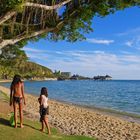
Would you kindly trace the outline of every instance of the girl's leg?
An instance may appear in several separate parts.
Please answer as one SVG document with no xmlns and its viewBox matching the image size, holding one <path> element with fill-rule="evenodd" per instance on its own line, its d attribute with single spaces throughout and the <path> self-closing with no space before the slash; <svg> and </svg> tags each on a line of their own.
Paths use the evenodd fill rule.
<svg viewBox="0 0 140 140">
<path fill-rule="evenodd" d="M 15 102 L 13 103 L 14 111 L 14 116 L 15 126 L 13 127 L 17 128 L 17 106 Z"/>
<path fill-rule="evenodd" d="M 23 128 L 23 113 L 22 108 L 23 110 L 22 105 L 22 103 L 19 104 L 19 109 L 20 121 L 20 127 Z"/>
<path fill-rule="evenodd" d="M 40 131 L 44 132 L 45 123 L 43 119 L 41 122 L 42 129 L 41 127 Z"/>
<path fill-rule="evenodd" d="M 48 121 L 48 117 L 45 117 L 44 120 L 45 124 L 47 128 L 49 136 L 51 134 L 50 127 Z"/>
</svg>

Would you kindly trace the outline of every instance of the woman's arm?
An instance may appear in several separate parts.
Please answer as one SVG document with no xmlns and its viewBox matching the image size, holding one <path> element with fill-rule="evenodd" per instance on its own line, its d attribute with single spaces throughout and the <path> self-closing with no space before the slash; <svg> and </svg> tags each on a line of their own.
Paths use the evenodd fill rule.
<svg viewBox="0 0 140 140">
<path fill-rule="evenodd" d="M 24 93 L 24 83 L 22 83 L 21 88 L 22 96 L 24 101 L 24 105 L 26 105 Z"/>
<path fill-rule="evenodd" d="M 40 105 L 41 103 L 41 98 L 39 96 L 38 101 Z"/>
<path fill-rule="evenodd" d="M 13 99 L 12 93 L 13 89 L 12 88 L 12 84 L 10 87 L 10 102 L 9 104 L 11 107 Z"/>
<path fill-rule="evenodd" d="M 40 97 L 40 105 L 43 105 L 42 100 L 42 94 Z"/>
</svg>

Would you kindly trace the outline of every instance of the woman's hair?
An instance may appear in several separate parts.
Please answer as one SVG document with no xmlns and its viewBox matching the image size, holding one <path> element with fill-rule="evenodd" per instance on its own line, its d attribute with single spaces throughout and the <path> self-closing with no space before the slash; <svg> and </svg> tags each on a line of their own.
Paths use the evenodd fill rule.
<svg viewBox="0 0 140 140">
<path fill-rule="evenodd" d="M 41 95 L 46 95 L 44 96 L 48 97 L 48 91 L 46 87 L 42 87 L 41 90 Z"/>
<path fill-rule="evenodd" d="M 20 82 L 23 82 L 21 80 L 21 76 L 19 75 L 15 75 L 11 84 L 11 85 L 15 85 Z"/>
</svg>

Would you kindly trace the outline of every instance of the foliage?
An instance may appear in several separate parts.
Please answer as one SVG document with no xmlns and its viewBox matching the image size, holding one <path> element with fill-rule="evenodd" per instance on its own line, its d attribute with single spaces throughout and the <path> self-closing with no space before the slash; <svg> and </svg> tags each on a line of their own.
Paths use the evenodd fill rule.
<svg viewBox="0 0 140 140">
<path fill-rule="evenodd" d="M 23 0 L 0 0 L 0 16 L 2 13 L 2 15 L 6 12 L 10 10 L 18 9 L 18 5 L 19 6 L 25 1 Z"/>
<path fill-rule="evenodd" d="M 42 38 L 46 38 L 53 41 L 64 40 L 70 41 L 72 42 L 85 39 L 84 35 L 94 30 L 91 28 L 92 20 L 95 16 L 103 17 L 112 14 L 118 10 L 122 10 L 129 7 L 136 6 L 140 6 L 140 0 L 72 0 L 65 4 L 51 10 L 46 10 L 45 8 L 41 8 L 40 5 L 47 6 L 51 6 L 58 5 L 67 0 L 0 0 L 0 48 L 3 47 L 8 46 L 7 48 L 3 49 L 3 53 L 0 56 L 0 65 L 1 67 L 0 72 L 0 76 L 7 79 L 9 74 L 11 78 L 15 73 L 20 73 L 24 77 L 34 77 L 35 75 L 40 77 L 47 76 L 53 76 L 51 70 L 46 69 L 33 63 L 29 62 L 27 57 L 25 53 L 20 48 L 26 45 L 27 41 L 37 41 Z M 39 5 L 38 7 L 34 7 L 34 5 L 30 6 L 26 6 L 26 2 Z M 13 12 L 12 16 L 7 18 L 12 12 Z M 10 40 L 12 43 L 6 43 Z M 18 39 L 14 42 L 12 41 Z M 8 45 L 12 44 L 13 46 Z"/>
<path fill-rule="evenodd" d="M 61 73 L 59 69 L 59 71 L 55 70 L 54 75 L 57 77 L 61 76 Z"/>
<path fill-rule="evenodd" d="M 60 40 L 74 41 L 81 40 L 85 39 L 84 34 L 93 31 L 91 27 L 92 22 L 91 22 L 94 17 L 97 16 L 103 17 L 113 13 L 117 11 L 118 10 L 122 10 L 129 7 L 136 6 L 140 6 L 140 1 L 138 0 L 72 0 L 67 3 L 58 10 L 58 8 L 53 9 L 51 10 L 47 10 L 44 8 L 40 8 L 40 6 L 36 7 L 32 6 L 24 6 L 27 2 L 31 2 L 35 4 L 46 6 L 51 6 L 60 4 L 67 0 L 30 0 L 25 0 L 27 1 L 21 0 L 1 0 L 0 12 L 0 16 L 5 15 L 8 11 L 13 10 L 11 11 L 16 11 L 16 13 L 15 17 L 12 17 L 0 26 L 2 40 L 9 39 L 14 39 L 18 38 L 22 36 L 24 40 L 25 39 L 28 38 L 28 39 L 33 37 L 29 36 L 33 33 L 38 32 L 42 30 L 45 32 L 35 35 L 32 40 L 36 41 L 41 38 L 47 38 L 47 39 L 55 41 Z M 22 12 L 20 12 L 15 8 L 17 7 L 21 7 L 21 5 L 24 7 Z M 46 30 L 49 29 L 51 30 Z"/>
<path fill-rule="evenodd" d="M 15 74 L 19 74 L 24 78 L 28 79 L 35 78 L 41 78 L 43 79 L 45 77 L 54 77 L 52 71 L 49 69 L 40 65 L 28 61 L 28 58 L 23 50 L 20 49 L 22 48 L 21 44 L 23 45 L 26 43 L 24 42 L 20 42 L 20 45 L 16 45 L 3 48 L 2 50 L 2 54 L 0 56 L 0 78 L 4 79 L 8 79 L 13 77 Z"/>
</svg>

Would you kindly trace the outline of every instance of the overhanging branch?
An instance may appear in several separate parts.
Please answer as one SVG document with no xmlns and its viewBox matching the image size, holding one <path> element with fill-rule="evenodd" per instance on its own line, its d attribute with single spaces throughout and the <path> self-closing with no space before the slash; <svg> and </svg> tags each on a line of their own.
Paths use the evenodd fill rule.
<svg viewBox="0 0 140 140">
<path fill-rule="evenodd" d="M 26 39 L 30 38 L 35 37 L 44 33 L 46 33 L 54 30 L 56 28 L 46 28 L 48 29 L 44 29 L 33 33 L 27 36 L 23 36 L 15 39 L 8 39 L 4 40 L 1 42 L 0 43 L 0 49 L 1 49 L 6 46 L 8 45 L 12 45 L 24 39 Z"/>
<path fill-rule="evenodd" d="M 72 1 L 73 0 L 67 0 L 65 1 L 60 3 L 56 5 L 50 6 L 45 5 L 41 4 L 37 4 L 29 2 L 26 2 L 24 5 L 24 6 L 31 7 L 41 8 L 45 10 L 53 10 L 57 9 L 66 4 Z"/>
<path fill-rule="evenodd" d="M 9 19 L 17 13 L 14 11 L 10 11 L 8 12 L 2 17 L 0 17 L 0 26 L 2 24 Z"/>
</svg>

